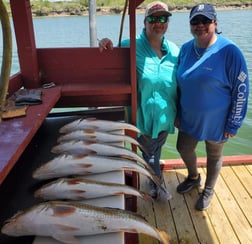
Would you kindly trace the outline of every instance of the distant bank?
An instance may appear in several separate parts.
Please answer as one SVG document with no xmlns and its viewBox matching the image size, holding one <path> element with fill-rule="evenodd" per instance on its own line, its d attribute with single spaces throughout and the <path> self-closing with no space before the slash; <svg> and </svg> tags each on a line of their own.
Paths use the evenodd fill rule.
<svg viewBox="0 0 252 244">
<path fill-rule="evenodd" d="M 41 8 L 39 11 L 33 10 L 32 12 L 34 17 L 49 16 L 76 16 L 74 15 L 83 16 L 88 15 L 88 9 L 86 8 L 81 9 L 79 8 L 74 9 L 74 8 L 70 10 L 72 11 L 56 10 L 48 11 L 41 11 Z M 223 5 L 219 4 L 215 6 L 217 10 L 237 10 L 242 9 L 240 10 L 248 9 L 252 9 L 252 2 L 250 3 L 242 3 Z M 115 7 L 111 8 L 107 7 L 100 8 L 102 7 L 97 7 L 96 12 L 97 15 L 108 15 L 121 14 L 123 11 L 123 7 Z M 188 6 L 182 6 L 170 7 L 169 5 L 169 10 L 172 12 L 185 12 L 190 11 L 190 10 L 192 6 Z M 145 9 L 140 7 L 135 12 L 139 14 L 144 13 Z"/>
</svg>

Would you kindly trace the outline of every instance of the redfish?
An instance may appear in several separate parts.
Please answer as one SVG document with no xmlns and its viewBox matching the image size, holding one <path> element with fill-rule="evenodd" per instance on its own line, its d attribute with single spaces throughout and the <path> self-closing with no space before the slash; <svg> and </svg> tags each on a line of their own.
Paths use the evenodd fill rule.
<svg viewBox="0 0 252 244">
<path fill-rule="evenodd" d="M 141 216 L 129 211 L 119 209 L 111 208 L 98 207 L 90 205 L 78 203 L 57 201 L 52 201 L 32 206 L 31 208 L 21 211 L 8 220 L 1 229 L 2 233 L 11 236 L 26 236 L 31 235 L 52 237 L 53 238 L 64 243 L 73 244 L 81 243 L 77 237 L 89 235 L 95 235 L 116 232 L 124 232 L 145 234 L 154 238 L 155 238 L 164 244 L 169 244 L 169 236 L 165 231 L 161 231 L 151 225 Z"/>
<path fill-rule="evenodd" d="M 114 157 L 91 155 L 84 155 L 80 156 L 72 155 L 65 155 L 63 154 L 53 159 L 42 165 L 33 172 L 33 178 L 42 180 L 55 178 L 69 176 L 80 176 L 101 173 L 109 172 L 119 170 L 127 170 L 136 172 L 144 175 L 148 177 L 156 183 L 158 187 L 158 199 L 163 201 L 170 200 L 172 197 L 170 193 L 162 186 L 159 178 L 155 174 L 152 168 L 145 162 L 145 164 L 139 164 L 131 160 L 119 157 Z"/>
<path fill-rule="evenodd" d="M 68 133 L 76 130 L 80 130 L 89 129 L 99 131 L 106 131 L 125 130 L 129 130 L 135 132 L 140 133 L 140 130 L 135 126 L 131 124 L 124 122 L 117 121 L 101 120 L 94 118 L 89 118 L 85 119 L 78 119 L 74 121 L 67 124 L 60 128 L 59 132 L 62 133 Z"/>
<path fill-rule="evenodd" d="M 133 151 L 119 146 L 104 144 L 106 143 L 98 143 L 92 142 L 82 141 L 78 140 L 80 141 L 72 141 L 61 143 L 57 145 L 52 148 L 51 152 L 58 154 L 67 153 L 67 154 L 80 155 L 91 155 L 112 156 L 118 156 L 134 160 L 144 165 L 146 165 L 147 164 L 145 160 L 136 153 Z"/>
<path fill-rule="evenodd" d="M 150 200 L 151 196 L 146 193 L 140 191 L 133 187 L 123 184 L 98 181 L 81 178 L 60 178 L 56 180 L 42 186 L 42 187 L 35 191 L 34 196 L 46 200 L 78 200 L 78 201 L 87 199 L 96 198 L 115 195 L 124 195 L 124 194 L 137 196 L 142 198 L 146 200 Z"/>
<path fill-rule="evenodd" d="M 63 142 L 75 140 L 80 140 L 93 142 L 102 143 L 121 143 L 128 142 L 135 145 L 139 146 L 139 143 L 132 137 L 124 135 L 109 133 L 110 132 L 105 132 L 90 130 L 77 130 L 63 135 L 58 138 L 58 142 L 62 143 Z"/>
<path fill-rule="evenodd" d="M 155 174 L 153 170 L 150 167 L 147 169 L 141 165 L 131 160 L 118 157 L 114 157 L 91 155 L 85 155 L 81 156 L 67 155 L 63 154 L 53 159 L 42 165 L 33 172 L 33 178 L 42 180 L 75 175 L 88 175 L 108 172 L 120 170 L 128 170 L 136 172 L 144 175 L 148 177 L 154 181 L 160 184 L 160 180 Z"/>
</svg>

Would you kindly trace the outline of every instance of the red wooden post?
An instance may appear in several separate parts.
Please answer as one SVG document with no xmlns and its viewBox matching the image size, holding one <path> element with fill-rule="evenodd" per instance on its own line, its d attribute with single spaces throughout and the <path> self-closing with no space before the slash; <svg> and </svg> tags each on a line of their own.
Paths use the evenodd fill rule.
<svg viewBox="0 0 252 244">
<path fill-rule="evenodd" d="M 19 60 L 21 73 L 24 87 L 29 88 L 36 88 L 40 87 L 39 72 L 38 64 L 36 47 L 34 33 L 30 0 L 10 0 L 12 15 L 15 31 Z"/>
</svg>

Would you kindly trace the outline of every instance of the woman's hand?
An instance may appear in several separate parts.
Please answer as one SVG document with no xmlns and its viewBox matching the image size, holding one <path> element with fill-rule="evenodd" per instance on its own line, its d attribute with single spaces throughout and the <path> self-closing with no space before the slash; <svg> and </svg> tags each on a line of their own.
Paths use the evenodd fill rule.
<svg viewBox="0 0 252 244">
<path fill-rule="evenodd" d="M 177 118 L 175 118 L 174 125 L 176 128 L 179 128 L 179 119 Z"/>
<path fill-rule="evenodd" d="M 112 50 L 113 50 L 113 44 L 111 40 L 107 38 L 102 38 L 104 39 L 98 40 L 99 42 L 99 48 L 100 52 L 103 52 L 103 50 L 109 50 L 107 49 Z"/>
<path fill-rule="evenodd" d="M 225 138 L 231 138 L 235 136 L 235 134 L 230 134 L 232 133 L 225 132 L 224 135 Z"/>
</svg>

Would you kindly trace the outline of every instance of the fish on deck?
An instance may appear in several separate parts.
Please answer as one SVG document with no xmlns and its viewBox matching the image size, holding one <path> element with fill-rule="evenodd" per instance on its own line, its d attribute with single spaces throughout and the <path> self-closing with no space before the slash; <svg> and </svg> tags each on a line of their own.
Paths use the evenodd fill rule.
<svg viewBox="0 0 252 244">
<path fill-rule="evenodd" d="M 64 243 L 73 244 L 80 243 L 77 236 L 93 235 L 116 232 L 124 232 L 145 234 L 154 238 L 165 244 L 169 244 L 169 236 L 165 231 L 161 231 L 151 225 L 141 216 L 129 211 L 119 209 L 111 208 L 98 207 L 86 204 L 60 201 L 51 201 L 35 205 L 28 209 L 19 212 L 8 220 L 1 229 L 1 232 L 10 236 L 26 236 L 30 235 L 43 236 L 48 236 Z"/>
<path fill-rule="evenodd" d="M 148 177 L 154 181 L 160 184 L 159 178 L 155 174 L 151 167 L 146 168 L 141 164 L 136 163 L 135 161 L 119 157 L 115 157 L 92 155 L 86 155 L 78 156 L 72 155 L 62 154 L 43 164 L 39 167 L 33 172 L 33 178 L 36 179 L 45 180 L 50 179 L 67 176 L 75 176 L 88 175 L 108 172 L 120 170 L 127 170 L 136 172 L 144 175 Z"/>
<path fill-rule="evenodd" d="M 133 187 L 123 184 L 92 180 L 81 178 L 60 178 L 49 183 L 44 185 L 35 191 L 34 196 L 46 200 L 75 200 L 79 201 L 87 199 L 97 198 L 115 195 L 133 195 L 142 198 L 146 200 L 152 200 L 151 196 L 144 192 L 140 191 Z"/>
<path fill-rule="evenodd" d="M 156 183 L 158 187 L 159 191 L 159 200 L 170 200 L 172 196 L 170 194 L 161 184 L 160 179 L 156 175 L 151 167 L 145 162 L 145 164 L 139 164 L 132 160 L 127 159 L 119 157 L 114 157 L 94 155 L 84 155 L 80 156 L 63 154 L 43 164 L 33 172 L 33 178 L 35 179 L 44 180 L 62 177 L 69 176 L 79 176 L 95 174 L 108 172 L 120 170 L 127 170 L 139 173 L 144 175 L 148 177 Z"/>
<path fill-rule="evenodd" d="M 98 131 L 102 131 L 106 132 L 107 131 L 126 130 L 132 131 L 137 133 L 141 133 L 139 129 L 135 126 L 131 124 L 124 122 L 117 121 L 101 120 L 94 118 L 89 118 L 85 119 L 78 119 L 74 121 L 67 124 L 60 128 L 59 132 L 62 133 L 68 133 L 77 130 L 83 130 L 88 129 Z"/>
<path fill-rule="evenodd" d="M 93 142 L 102 143 L 125 143 L 127 142 L 135 145 L 140 146 L 137 140 L 130 136 L 125 135 L 115 134 L 107 132 L 104 132 L 92 130 L 86 130 L 88 129 L 84 130 L 78 130 L 62 135 L 58 138 L 58 142 L 60 143 L 68 141 L 73 141 L 80 140 Z"/>
<path fill-rule="evenodd" d="M 118 156 L 133 160 L 145 165 L 147 164 L 146 161 L 135 152 L 126 148 L 120 147 L 121 146 L 109 145 L 104 143 L 100 143 L 84 141 L 78 140 L 80 141 L 70 141 L 59 144 L 53 147 L 51 151 L 52 153 L 59 154 L 65 153 L 75 155 L 91 155 L 112 156 Z"/>
</svg>

